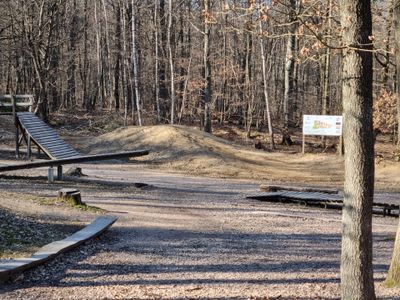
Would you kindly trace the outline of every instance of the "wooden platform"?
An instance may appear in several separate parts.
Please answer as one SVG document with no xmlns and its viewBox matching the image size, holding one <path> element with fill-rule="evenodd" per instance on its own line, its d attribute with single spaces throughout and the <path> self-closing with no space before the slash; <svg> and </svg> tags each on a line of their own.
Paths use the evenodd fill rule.
<svg viewBox="0 0 400 300">
<path fill-rule="evenodd" d="M 341 209 L 343 205 L 343 195 L 337 194 L 333 194 L 314 192 L 309 192 L 287 191 L 282 190 L 278 192 L 267 192 L 249 196 L 246 198 L 253 199 L 264 201 L 283 203 L 294 203 L 306 206 L 316 206 L 326 208 L 332 208 Z M 374 199 L 373 208 L 373 213 L 385 216 L 399 216 L 400 205 L 396 202 L 387 200 Z"/>
<path fill-rule="evenodd" d="M 49 126 L 38 117 L 34 114 L 30 112 L 18 112 L 17 115 L 17 120 L 21 128 L 24 132 L 26 136 L 32 140 L 49 158 L 54 159 L 63 159 L 82 156 L 79 152 L 78 152 L 62 139 L 54 129 Z"/>
</svg>

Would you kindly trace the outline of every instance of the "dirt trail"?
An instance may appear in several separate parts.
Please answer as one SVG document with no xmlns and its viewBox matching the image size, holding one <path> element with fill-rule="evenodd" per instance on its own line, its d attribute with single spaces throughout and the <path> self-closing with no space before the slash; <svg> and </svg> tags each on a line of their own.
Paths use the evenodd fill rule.
<svg viewBox="0 0 400 300">
<path fill-rule="evenodd" d="M 305 183 L 330 187 L 341 187 L 343 182 L 343 158 L 332 154 L 301 154 L 273 153 L 252 149 L 234 144 L 225 140 L 189 127 L 160 125 L 161 126 L 137 127 L 129 127 L 119 129 L 96 138 L 86 147 L 86 151 L 93 153 L 98 153 L 106 151 L 116 151 L 143 148 L 151 149 L 151 155 L 137 160 L 146 162 L 146 167 L 171 171 L 177 171 L 188 174 L 193 174 L 216 177 L 262 179 L 268 181 L 280 182 Z M 378 189 L 399 190 L 400 182 L 399 163 L 385 161 L 378 164 L 376 168 L 376 185 Z"/>
<path fill-rule="evenodd" d="M 339 298 L 340 212 L 327 210 L 261 202 L 245 199 L 245 195 L 253 193 L 258 187 L 253 181 L 217 179 L 195 177 L 141 170 L 131 165 L 100 165 L 85 165 L 85 171 L 89 176 L 81 182 L 66 182 L 79 187 L 86 203 L 106 209 L 120 218 L 115 226 L 95 243 L 89 243 L 78 251 L 67 254 L 46 266 L 25 274 L 23 279 L 0 289 L 1 299 L 55 299 L 115 299 L 138 298 L 143 299 L 166 298 L 229 298 L 274 297 L 308 299 Z M 393 236 L 397 227 L 398 219 L 374 217 L 374 260 L 378 297 L 393 299 L 400 293 L 398 289 L 390 290 L 384 289 L 381 284 L 389 264 L 393 242 L 389 237 Z M 53 193 L 54 185 L 36 182 L 36 194 L 46 196 Z M 18 185 L 22 193 L 30 188 L 29 182 L 23 182 Z M 140 189 L 134 187 L 135 181 L 150 185 Z M 1 186 L 2 190 L 13 189 L 11 184 Z M 39 174 L 41 170 L 31 170 L 31 175 Z"/>
</svg>

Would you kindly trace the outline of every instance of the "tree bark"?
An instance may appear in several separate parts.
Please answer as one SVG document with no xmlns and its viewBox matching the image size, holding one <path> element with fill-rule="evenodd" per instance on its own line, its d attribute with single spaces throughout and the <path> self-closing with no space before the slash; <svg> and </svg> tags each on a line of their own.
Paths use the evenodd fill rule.
<svg viewBox="0 0 400 300">
<path fill-rule="evenodd" d="M 137 109 L 138 125 L 142 127 L 141 108 L 141 99 L 139 85 L 139 63 L 137 47 L 136 40 L 136 12 L 134 0 L 131 1 L 132 9 L 131 29 L 132 35 L 132 49 L 133 71 L 133 76 L 135 92 L 136 107 Z M 134 103 L 132 101 L 132 108 L 134 107 Z M 133 96 L 132 94 L 132 98 L 133 100 Z"/>
<path fill-rule="evenodd" d="M 397 105 L 397 149 L 400 150 L 400 0 L 394 0 L 393 14 L 394 18 L 395 45 L 396 65 L 396 85 Z"/>
<path fill-rule="evenodd" d="M 115 9 L 116 25 L 116 58 L 114 74 L 114 91 L 115 107 L 115 111 L 119 112 L 120 106 L 120 86 L 121 66 L 123 58 L 122 36 L 121 13 L 121 6 L 120 2 L 117 2 L 116 5 Z"/>
<path fill-rule="evenodd" d="M 109 100 L 109 110 L 112 111 L 113 105 L 112 92 L 111 92 L 113 84 L 113 78 L 111 75 L 111 57 L 110 52 L 109 31 L 108 20 L 107 9 L 106 5 L 105 0 L 102 0 L 103 15 L 105 24 L 105 34 L 104 39 L 105 37 L 106 52 L 104 56 L 105 56 L 105 68 L 104 66 L 105 72 L 104 80 L 105 92 L 105 100 Z"/>
<path fill-rule="evenodd" d="M 168 10 L 168 26 L 167 39 L 168 55 L 170 71 L 170 88 L 171 110 L 171 115 L 170 120 L 171 124 L 174 124 L 175 116 L 175 81 L 174 66 L 172 48 L 172 40 L 171 42 L 172 34 L 172 0 L 169 0 L 168 5 L 169 3 Z"/>
<path fill-rule="evenodd" d="M 274 138 L 274 133 L 272 125 L 272 121 L 270 109 L 269 96 L 268 98 L 266 67 L 266 60 L 264 47 L 263 36 L 263 31 L 261 17 L 259 22 L 260 38 L 260 43 L 261 55 L 262 65 L 263 87 L 263 91 L 265 104 L 267 120 L 268 125 L 269 137 L 270 147 L 271 149 L 275 149 Z"/>
<path fill-rule="evenodd" d="M 94 15 L 95 23 L 96 45 L 96 52 L 97 68 L 96 85 L 96 89 L 97 87 L 96 93 L 100 109 L 100 111 L 103 107 L 103 98 L 102 79 L 102 75 L 103 71 L 101 61 L 101 42 L 100 38 L 101 32 L 100 24 L 98 18 L 98 14 L 96 1 L 94 1 Z M 92 109 L 96 109 L 94 103 L 91 104 L 93 105 Z"/>
<path fill-rule="evenodd" d="M 288 18 L 289 26 L 289 31 L 286 46 L 285 68 L 284 71 L 284 86 L 283 109 L 283 125 L 282 144 L 287 145 L 292 145 L 289 129 L 291 121 L 294 99 L 295 85 L 294 87 L 295 82 L 294 78 L 295 74 L 295 61 L 296 39 L 296 27 L 295 20 L 296 4 L 296 0 L 290 0 L 288 10 L 289 20 Z"/>
<path fill-rule="evenodd" d="M 394 8 L 394 26 L 395 30 L 396 52 L 396 58 L 397 82 L 396 86 L 397 100 L 398 126 L 400 123 L 400 89 L 399 85 L 400 81 L 400 0 L 393 0 Z M 392 258 L 391 264 L 385 284 L 390 287 L 400 286 L 400 224 L 399 222 Z M 400 128 L 398 128 L 398 136 L 397 147 L 400 148 Z"/>
<path fill-rule="evenodd" d="M 385 285 L 389 287 L 400 287 L 400 222 L 399 222 L 394 248 L 392 256 L 391 264 L 389 269 L 387 278 L 385 281 Z"/>
<path fill-rule="evenodd" d="M 158 28 L 159 30 L 158 21 L 158 0 L 155 0 L 154 3 L 154 34 L 155 62 L 155 97 L 157 116 L 157 123 L 161 123 L 160 99 L 160 94 L 159 87 L 160 89 L 159 78 L 159 41 Z"/>
<path fill-rule="evenodd" d="M 204 0 L 204 47 L 203 51 L 204 73 L 204 91 L 203 95 L 204 103 L 204 131 L 210 133 L 211 133 L 212 129 L 211 122 L 211 109 L 212 87 L 211 75 L 210 52 L 210 48 L 209 44 L 210 38 L 210 0 Z"/>
<path fill-rule="evenodd" d="M 371 0 L 341 0 L 341 23 L 343 35 L 343 43 L 346 48 L 343 52 L 343 64 L 342 85 L 344 117 L 345 171 L 342 241 L 341 270 L 341 283 L 342 299 L 356 300 L 375 299 L 372 262 L 372 208 L 374 188 L 374 147 L 372 113 L 372 81 L 373 77 L 372 60 L 372 45 L 369 38 L 372 34 Z"/>
</svg>

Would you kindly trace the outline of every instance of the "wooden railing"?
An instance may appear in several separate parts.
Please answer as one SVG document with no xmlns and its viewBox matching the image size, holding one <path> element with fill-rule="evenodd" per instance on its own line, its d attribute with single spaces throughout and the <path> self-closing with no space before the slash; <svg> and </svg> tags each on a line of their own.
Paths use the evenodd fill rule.
<svg viewBox="0 0 400 300">
<path fill-rule="evenodd" d="M 21 107 L 23 111 L 29 110 L 27 111 L 32 111 L 32 107 L 34 103 L 34 100 L 33 95 L 13 95 L 7 94 L 5 95 L 0 95 L 0 114 L 8 114 L 8 115 L 12 114 L 14 115 Z"/>
</svg>

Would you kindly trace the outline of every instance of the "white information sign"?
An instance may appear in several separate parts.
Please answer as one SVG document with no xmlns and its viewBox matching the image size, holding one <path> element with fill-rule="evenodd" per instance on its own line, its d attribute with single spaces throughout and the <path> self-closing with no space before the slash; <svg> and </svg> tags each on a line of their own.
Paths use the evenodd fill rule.
<svg viewBox="0 0 400 300">
<path fill-rule="evenodd" d="M 342 116 L 315 115 L 303 115 L 303 135 L 309 135 L 332 136 L 342 136 L 342 130 L 343 120 Z"/>
</svg>

